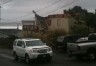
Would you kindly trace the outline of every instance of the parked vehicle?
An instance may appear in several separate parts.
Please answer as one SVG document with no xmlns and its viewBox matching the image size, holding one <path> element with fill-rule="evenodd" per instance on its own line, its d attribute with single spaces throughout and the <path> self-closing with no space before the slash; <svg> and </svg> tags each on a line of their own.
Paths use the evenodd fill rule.
<svg viewBox="0 0 96 66">
<path fill-rule="evenodd" d="M 88 39 L 88 41 L 75 42 L 71 43 L 73 42 L 69 43 L 68 42 L 67 48 L 68 46 L 68 52 L 70 56 L 76 56 L 78 58 L 82 58 L 84 56 L 91 60 L 94 60 L 96 57 L 96 34 L 89 34 Z M 93 35 L 94 35 L 94 36 L 93 37 Z"/>
<path fill-rule="evenodd" d="M 50 47 L 45 44 L 39 39 L 17 39 L 14 41 L 13 48 L 13 55 L 15 60 L 18 60 L 18 58 L 22 58 L 25 59 L 26 64 L 27 63 L 29 63 L 31 59 L 46 59 L 46 61 L 51 61 L 52 57 L 52 53 L 53 55 L 52 51 L 51 47 Z"/>
<path fill-rule="evenodd" d="M 66 51 L 67 49 L 67 43 L 70 42 L 76 42 L 77 39 L 83 36 L 80 35 L 78 34 L 76 35 L 72 35 L 62 36 L 58 36 L 57 41 L 57 48 L 62 49 Z"/>
<path fill-rule="evenodd" d="M 88 37 L 83 37 L 79 38 L 76 42 L 87 41 L 88 41 Z"/>
</svg>

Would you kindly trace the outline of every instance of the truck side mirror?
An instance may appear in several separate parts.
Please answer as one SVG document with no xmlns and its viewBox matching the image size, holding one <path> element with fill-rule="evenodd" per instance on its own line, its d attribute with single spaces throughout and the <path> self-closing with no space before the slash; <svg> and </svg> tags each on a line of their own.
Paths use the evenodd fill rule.
<svg viewBox="0 0 96 66">
<path fill-rule="evenodd" d="M 46 45 L 46 43 L 43 44 Z"/>
<path fill-rule="evenodd" d="M 22 44 L 22 48 L 25 48 L 24 44 L 23 46 Z"/>
</svg>

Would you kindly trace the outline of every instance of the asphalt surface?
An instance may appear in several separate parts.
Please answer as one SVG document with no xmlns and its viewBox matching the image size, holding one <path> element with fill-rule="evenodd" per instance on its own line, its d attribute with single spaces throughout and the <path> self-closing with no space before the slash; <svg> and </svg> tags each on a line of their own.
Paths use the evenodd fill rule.
<svg viewBox="0 0 96 66">
<path fill-rule="evenodd" d="M 51 62 L 42 61 L 38 60 L 40 61 L 34 60 L 31 62 L 33 63 L 27 64 L 22 60 L 17 61 L 13 60 L 12 51 L 13 50 L 5 49 L 0 49 L 0 66 L 96 66 L 96 61 L 89 61 L 85 58 L 86 59 L 81 59 L 81 60 L 74 57 L 73 58 L 69 58 L 67 53 L 61 51 L 55 52 L 54 53 L 53 58 Z"/>
</svg>

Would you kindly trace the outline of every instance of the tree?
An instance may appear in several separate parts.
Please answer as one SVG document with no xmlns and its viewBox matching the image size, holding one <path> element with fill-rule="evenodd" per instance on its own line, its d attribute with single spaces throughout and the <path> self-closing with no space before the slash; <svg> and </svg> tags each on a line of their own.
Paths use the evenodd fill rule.
<svg viewBox="0 0 96 66">
<path fill-rule="evenodd" d="M 82 25 L 83 24 L 87 26 L 88 28 L 88 32 L 90 27 L 94 28 L 94 32 L 96 32 L 96 14 L 88 12 L 87 9 L 82 9 L 82 7 L 80 6 L 75 6 L 72 8 L 64 11 L 68 11 L 66 12 L 72 15 L 72 17 L 73 17 L 78 21 L 74 24 L 77 24 Z"/>
<path fill-rule="evenodd" d="M 93 14 L 92 12 L 90 22 L 92 28 L 94 28 L 94 32 L 96 32 L 96 14 Z"/>
<path fill-rule="evenodd" d="M 9 35 L 8 39 L 10 40 L 14 40 L 18 38 L 17 36 L 13 35 Z"/>
<path fill-rule="evenodd" d="M 79 25 L 75 26 L 72 30 L 72 34 L 82 34 L 82 36 L 88 36 L 89 32 L 87 28 L 83 26 L 82 27 Z"/>
</svg>

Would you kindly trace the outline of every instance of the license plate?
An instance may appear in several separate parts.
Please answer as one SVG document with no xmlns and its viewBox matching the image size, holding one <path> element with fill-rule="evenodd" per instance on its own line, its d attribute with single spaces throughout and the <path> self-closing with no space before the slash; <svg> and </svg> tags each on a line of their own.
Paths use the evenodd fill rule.
<svg viewBox="0 0 96 66">
<path fill-rule="evenodd" d="M 46 55 L 42 55 L 42 57 L 46 57 Z"/>
</svg>

